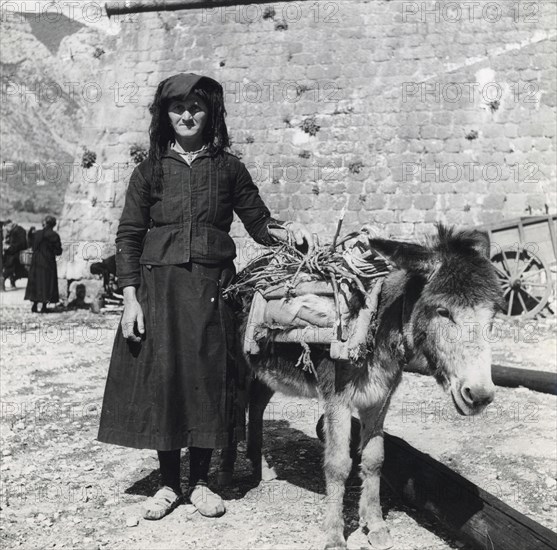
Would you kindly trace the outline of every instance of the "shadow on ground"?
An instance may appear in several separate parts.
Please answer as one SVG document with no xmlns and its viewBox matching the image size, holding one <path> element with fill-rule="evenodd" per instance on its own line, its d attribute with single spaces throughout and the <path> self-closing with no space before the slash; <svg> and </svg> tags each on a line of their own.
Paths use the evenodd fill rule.
<svg viewBox="0 0 557 550">
<path fill-rule="evenodd" d="M 286 420 L 272 420 L 264 422 L 264 456 L 277 475 L 277 481 L 282 481 L 306 491 L 322 495 L 324 505 L 327 499 L 322 468 L 323 445 L 320 441 L 293 427 Z M 381 491 L 381 504 L 384 518 L 392 512 L 401 511 L 409 515 L 420 525 L 453 546 L 455 539 L 450 533 L 433 522 L 425 515 L 404 505 L 390 490 L 386 484 L 382 482 Z M 219 488 L 219 493 L 226 500 L 236 500 L 244 498 L 249 491 L 259 486 L 259 481 L 251 474 L 251 464 L 245 456 L 245 443 L 240 443 L 232 486 Z M 346 539 L 359 528 L 359 501 L 361 489 L 358 460 L 355 460 L 347 482 L 344 500 L 345 535 Z M 159 485 L 159 470 L 154 470 L 125 490 L 127 494 L 150 496 L 156 491 Z M 217 487 L 217 475 L 218 453 L 215 453 L 209 480 L 210 486 Z M 187 451 L 182 458 L 181 477 L 183 486 L 187 487 L 188 471 Z M 468 550 L 467 546 L 458 545 L 460 549 Z"/>
</svg>

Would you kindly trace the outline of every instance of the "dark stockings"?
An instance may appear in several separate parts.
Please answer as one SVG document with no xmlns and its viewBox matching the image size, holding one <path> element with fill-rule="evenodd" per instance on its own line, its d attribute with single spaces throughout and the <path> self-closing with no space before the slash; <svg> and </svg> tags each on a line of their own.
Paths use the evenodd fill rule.
<svg viewBox="0 0 557 550">
<path fill-rule="evenodd" d="M 169 451 L 157 451 L 160 465 L 161 481 L 162 485 L 171 487 L 176 493 L 181 494 L 180 477 L 180 449 Z M 193 447 L 189 447 L 190 459 L 189 487 L 192 488 L 198 483 L 208 484 L 208 475 L 212 453 L 212 449 Z"/>
<path fill-rule="evenodd" d="M 191 489 L 200 482 L 207 485 L 210 464 L 212 453 L 212 449 L 209 448 L 189 447 L 190 457 L 190 462 L 189 485 Z"/>
<path fill-rule="evenodd" d="M 180 477 L 180 449 L 167 451 L 157 451 L 160 465 L 161 482 L 163 486 L 170 486 L 177 494 L 181 494 Z"/>
</svg>

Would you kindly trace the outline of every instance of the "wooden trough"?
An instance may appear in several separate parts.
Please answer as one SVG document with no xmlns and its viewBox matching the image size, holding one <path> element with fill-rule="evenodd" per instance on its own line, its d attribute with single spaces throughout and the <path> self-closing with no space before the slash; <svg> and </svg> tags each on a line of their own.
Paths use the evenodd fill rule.
<svg viewBox="0 0 557 550">
<path fill-rule="evenodd" d="M 426 514 L 442 525 L 457 537 L 474 548 L 485 550 L 557 550 L 557 534 L 512 508 L 497 498 L 428 455 L 417 450 L 400 438 L 385 434 L 385 459 L 382 472 L 383 479 L 394 493 L 406 504 Z"/>
<path fill-rule="evenodd" d="M 420 512 L 474 549 L 483 550 L 557 550 L 557 534 L 519 512 L 430 456 L 416 449 L 400 438 L 384 433 L 385 456 L 382 471 L 382 478 L 396 497 L 406 505 Z M 353 452 L 358 443 L 361 422 L 353 416 L 351 430 L 351 448 Z M 323 415 L 316 426 L 317 435 L 323 442 Z"/>
</svg>

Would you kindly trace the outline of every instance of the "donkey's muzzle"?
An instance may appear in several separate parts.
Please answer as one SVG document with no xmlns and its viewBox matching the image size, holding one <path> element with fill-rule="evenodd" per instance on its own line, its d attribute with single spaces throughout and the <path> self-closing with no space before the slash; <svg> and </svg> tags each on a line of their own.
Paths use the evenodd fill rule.
<svg viewBox="0 0 557 550">
<path fill-rule="evenodd" d="M 481 385 L 463 384 L 460 393 L 465 404 L 472 409 L 476 410 L 478 409 L 482 409 L 488 405 L 493 401 L 495 394 L 495 388 L 493 384 L 487 385 Z"/>
</svg>

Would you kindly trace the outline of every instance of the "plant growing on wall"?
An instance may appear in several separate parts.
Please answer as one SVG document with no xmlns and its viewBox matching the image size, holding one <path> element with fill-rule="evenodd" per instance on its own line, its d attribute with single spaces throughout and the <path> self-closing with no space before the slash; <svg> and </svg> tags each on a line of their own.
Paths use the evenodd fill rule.
<svg viewBox="0 0 557 550">
<path fill-rule="evenodd" d="M 301 124 L 300 127 L 305 133 L 307 133 L 312 136 L 316 135 L 320 128 L 321 127 L 317 124 L 315 116 L 306 118 Z"/>
<path fill-rule="evenodd" d="M 146 148 L 139 144 L 135 143 L 130 146 L 130 156 L 132 160 L 136 165 L 140 163 L 147 158 L 148 152 Z"/>
<path fill-rule="evenodd" d="M 472 141 L 478 138 L 479 135 L 477 130 L 471 130 L 470 132 L 465 135 L 465 138 L 470 141 Z"/>
<path fill-rule="evenodd" d="M 359 174 L 364 166 L 364 165 L 361 161 L 357 161 L 357 162 L 350 163 L 348 168 L 350 173 Z"/>
<path fill-rule="evenodd" d="M 299 84 L 296 91 L 297 93 L 297 97 L 299 97 L 304 93 L 310 90 L 311 89 L 308 85 L 304 84 Z"/>
<path fill-rule="evenodd" d="M 500 101 L 495 99 L 495 100 L 492 101 L 488 103 L 489 108 L 491 113 L 493 113 L 497 111 L 499 109 L 500 105 Z"/>
<path fill-rule="evenodd" d="M 275 9 L 271 6 L 267 6 L 264 11 L 262 16 L 264 20 L 265 19 L 272 19 L 275 17 L 276 13 Z"/>
<path fill-rule="evenodd" d="M 95 164 L 97 156 L 95 152 L 92 151 L 87 149 L 87 147 L 83 146 L 83 153 L 81 161 L 81 166 L 86 169 L 90 168 Z"/>
</svg>

